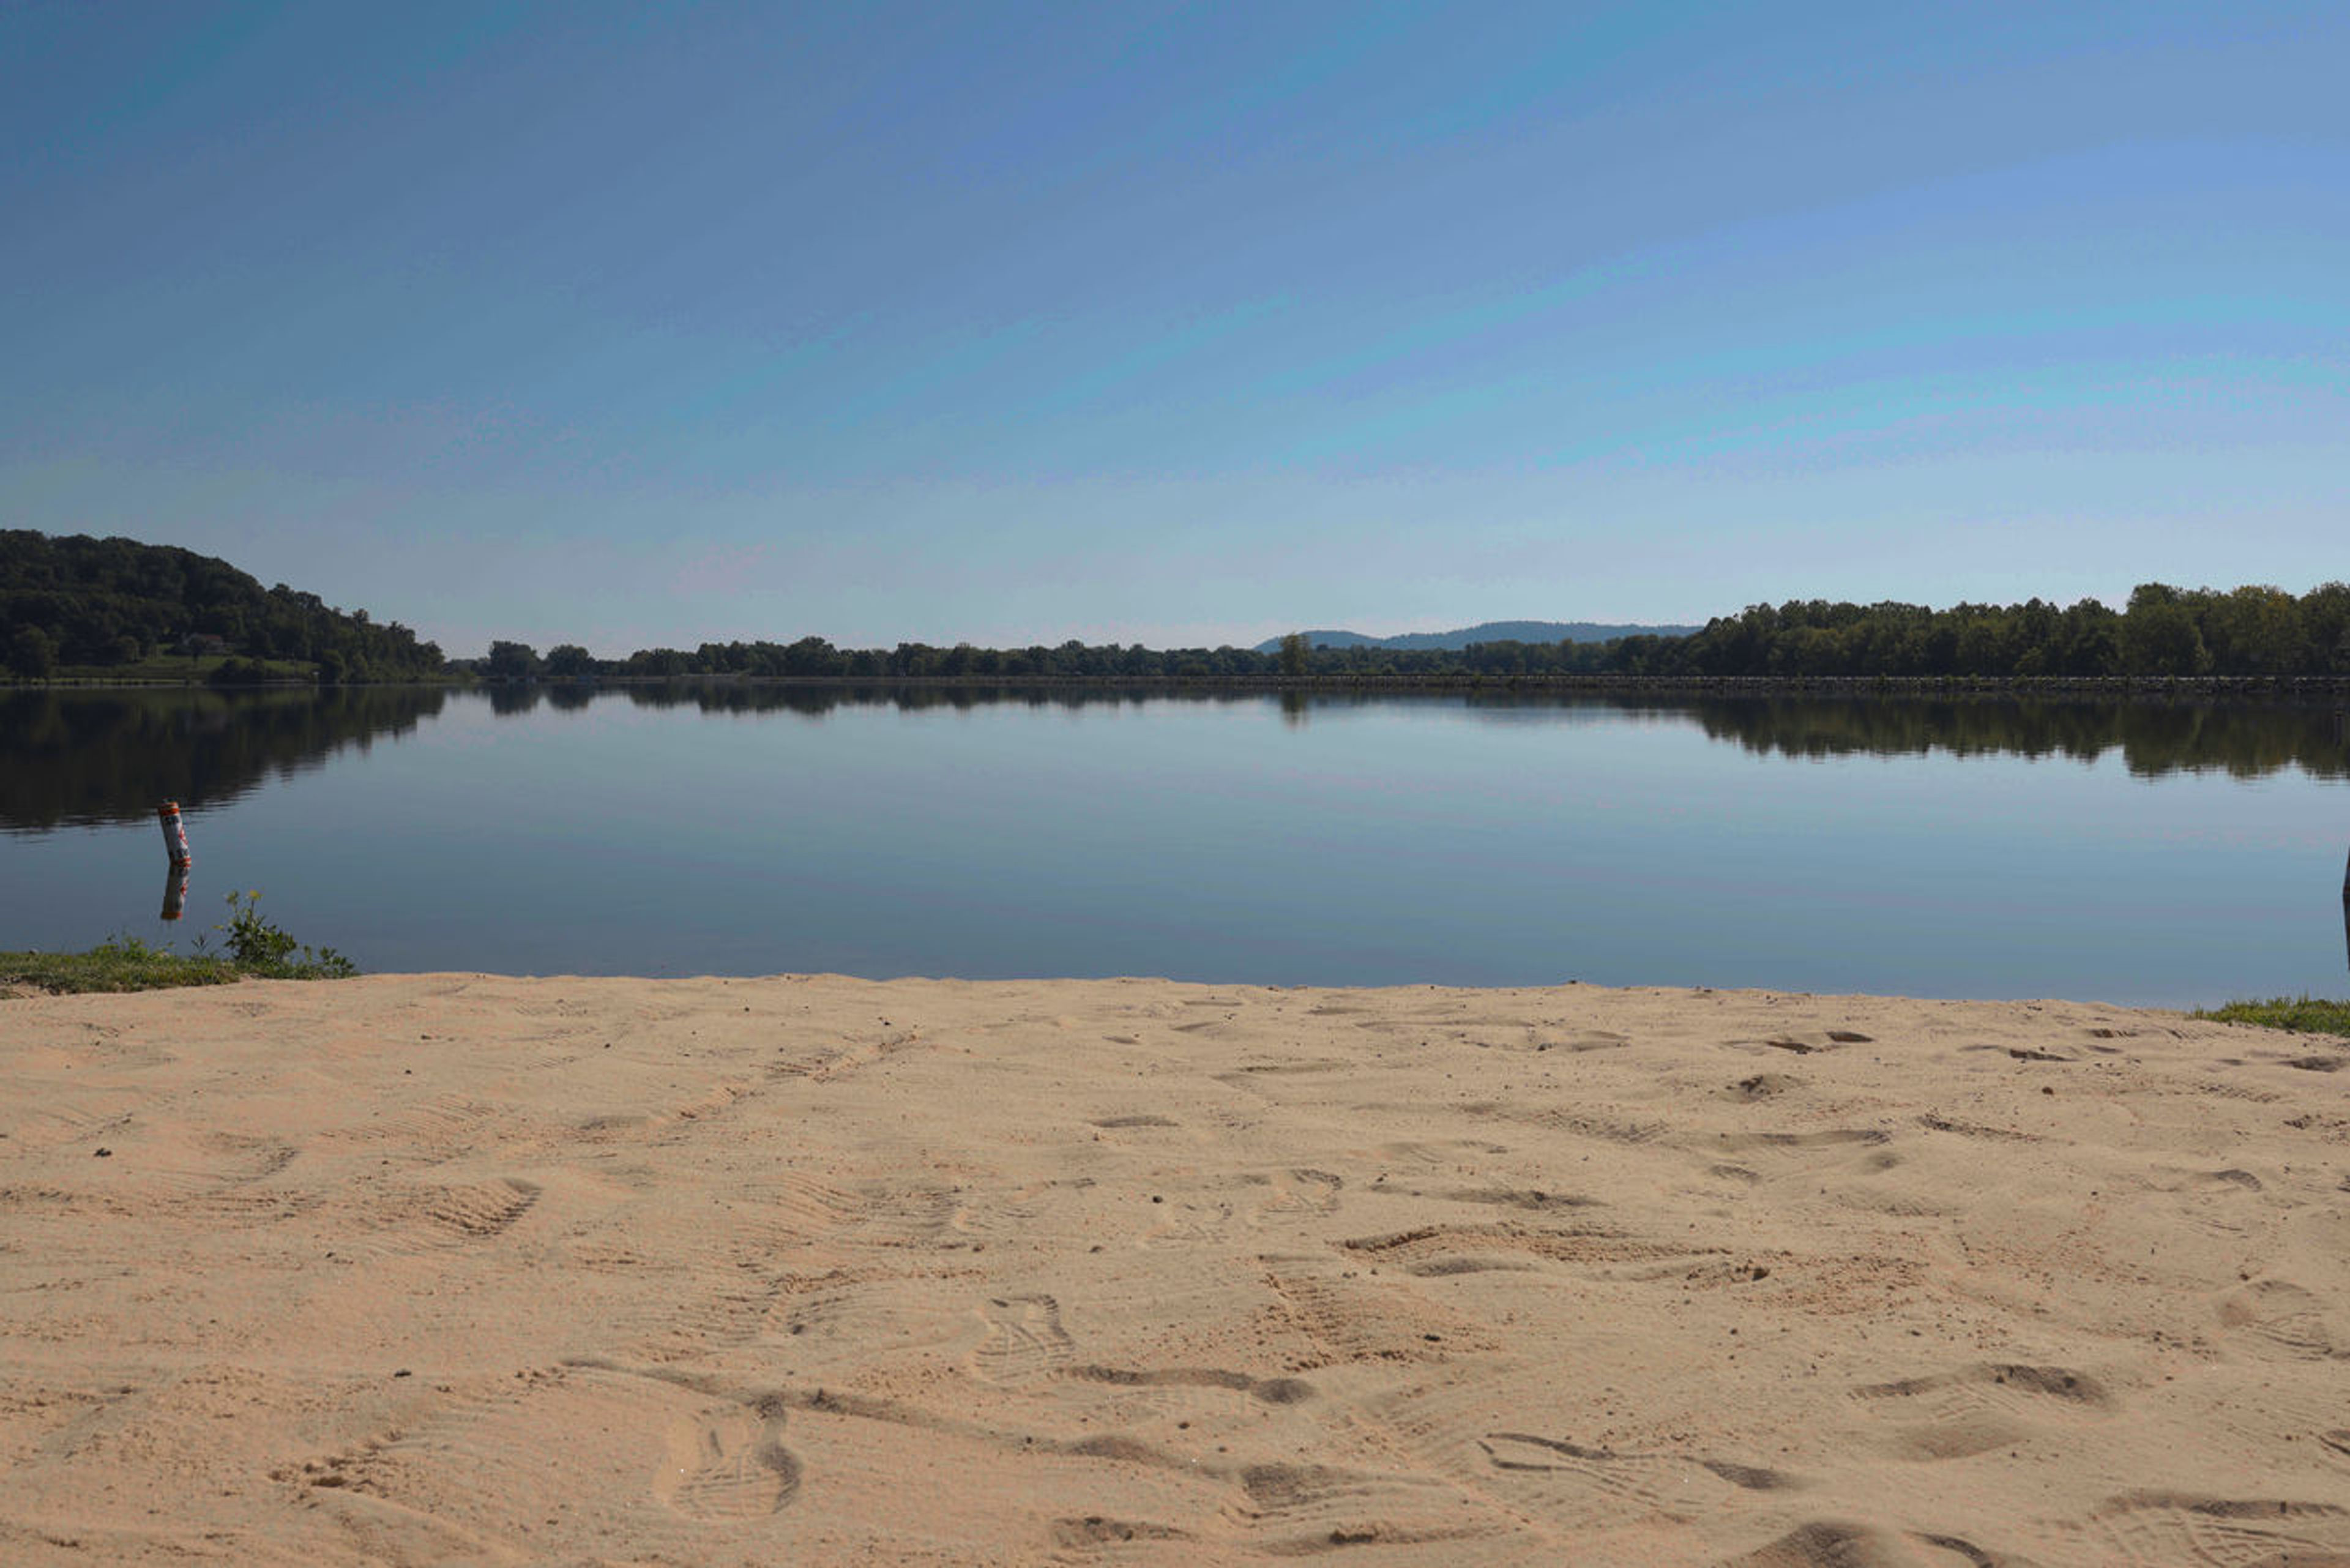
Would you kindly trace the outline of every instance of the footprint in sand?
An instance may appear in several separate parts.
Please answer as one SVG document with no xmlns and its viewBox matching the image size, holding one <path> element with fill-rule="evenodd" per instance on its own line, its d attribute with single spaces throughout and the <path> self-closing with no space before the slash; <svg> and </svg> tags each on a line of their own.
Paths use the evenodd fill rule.
<svg viewBox="0 0 2350 1568">
<path fill-rule="evenodd" d="M 1264 1404 L 1282 1406 L 1301 1404 L 1315 1397 L 1313 1385 L 1296 1377 L 1261 1378 L 1235 1370 L 1211 1368 L 1186 1368 L 1146 1370 L 1088 1366 L 1071 1368 L 1069 1376 L 1075 1379 L 1124 1387 L 1213 1387 L 1241 1392 Z"/>
<path fill-rule="evenodd" d="M 990 1300 L 978 1310 L 987 1327 L 986 1337 L 972 1355 L 972 1372 L 985 1381 L 1003 1386 L 1026 1385 L 1052 1376 L 1072 1360 L 1074 1344 L 1062 1326 L 1057 1301 L 1050 1295 L 1037 1294 Z"/>
<path fill-rule="evenodd" d="M 1068 1551 L 1094 1552 L 1139 1541 L 1187 1541 L 1192 1539 L 1191 1532 L 1179 1528 L 1146 1521 L 1125 1520 L 1098 1514 L 1055 1519 L 1052 1527 L 1055 1545 Z"/>
<path fill-rule="evenodd" d="M 1252 1224 L 1284 1215 L 1329 1214 L 1336 1209 L 1345 1180 L 1333 1173 L 1306 1168 L 1274 1172 L 1263 1179 L 1270 1192 L 1266 1199 L 1255 1207 L 1249 1218 Z"/>
<path fill-rule="evenodd" d="M 1711 1147 L 1751 1155 L 1770 1154 L 1798 1158 L 1822 1151 L 1840 1151 L 1857 1146 L 1880 1146 L 1889 1141 L 1889 1133 L 1875 1128 L 1844 1128 L 1790 1133 L 1716 1134 L 1709 1141 Z"/>
<path fill-rule="evenodd" d="M 2095 1563 L 2121 1565 L 2179 1563 L 2225 1565 L 2229 1568 L 2339 1568 L 2350 1560 L 2350 1511 L 2334 1503 L 2278 1499 L 2223 1499 L 2142 1490 L 2112 1499 L 2095 1510 L 2090 1521 Z"/>
<path fill-rule="evenodd" d="M 1837 1520 L 1809 1521 L 1751 1552 L 1719 1561 L 1715 1568 L 1891 1568 L 1920 1562 L 1885 1532 Z M 1981 1567 L 2003 1562 L 1955 1537 L 1919 1537 L 1925 1542 L 1957 1553 L 1960 1560 Z M 1946 1562 L 1950 1559 L 1939 1556 L 1932 1561 Z"/>
<path fill-rule="evenodd" d="M 759 1400 L 749 1405 L 723 1404 L 673 1422 L 667 1435 L 668 1458 L 655 1491 L 664 1505 L 687 1517 L 709 1522 L 740 1521 L 774 1514 L 793 1500 L 800 1483 L 800 1464 L 783 1446 L 784 1407 L 779 1400 Z"/>
<path fill-rule="evenodd" d="M 1440 1479 L 1388 1472 L 1356 1471 L 1307 1464 L 1257 1463 L 1239 1471 L 1237 1491 L 1224 1510 L 1226 1518 L 1252 1533 L 1257 1554 L 1271 1557 L 1315 1557 L 1353 1546 L 1417 1547 L 1412 1561 L 1472 1565 L 1493 1561 L 1489 1521 L 1463 1518 L 1462 1495 Z"/>
<path fill-rule="evenodd" d="M 1497 1431 L 1476 1439 L 1490 1467 L 1523 1501 L 1538 1502 L 1562 1518 L 1583 1523 L 1617 1522 L 1652 1515 L 1681 1520 L 1723 1510 L 1737 1492 L 1772 1492 L 1790 1490 L 1802 1483 L 1783 1472 L 1736 1462 L 1662 1452 L 1619 1452 L 1540 1435 Z"/>
<path fill-rule="evenodd" d="M 1866 1036 L 1842 1036 L 1831 1032 L 1807 1034 L 1783 1033 L 1762 1039 L 1740 1039 L 1723 1042 L 1728 1047 L 1750 1054 L 1764 1049 L 1779 1051 L 1800 1056 L 1833 1051 L 1841 1044 L 1866 1040 Z"/>
<path fill-rule="evenodd" d="M 1447 1359 L 1492 1349 L 1494 1342 L 1478 1320 L 1403 1281 L 1389 1283 L 1359 1278 L 1320 1259 L 1265 1259 L 1264 1279 L 1290 1324 L 1315 1345 L 1321 1361 L 1402 1363 Z"/>
<path fill-rule="evenodd" d="M 2289 1281 L 2263 1279 L 2229 1295 L 2220 1303 L 2219 1314 L 2223 1329 L 2250 1341 L 2252 1351 L 2297 1361 L 2321 1361 L 2337 1358 L 2350 1346 L 2350 1335 L 2337 1331 L 2324 1312 L 2324 1301 L 2310 1291 Z"/>
<path fill-rule="evenodd" d="M 1348 1239 L 1337 1243 L 1342 1251 L 1369 1256 L 1416 1275 L 1451 1275 L 1492 1268 L 1531 1267 L 1534 1261 L 1565 1265 L 1601 1278 L 1669 1279 L 1680 1282 L 1695 1269 L 1706 1269 L 1721 1260 L 1721 1250 L 1650 1241 L 1600 1225 L 1561 1227 L 1505 1221 L 1473 1225 L 1429 1225 L 1400 1232 Z"/>
<path fill-rule="evenodd" d="M 445 1189 L 424 1204 L 421 1217 L 425 1231 L 438 1239 L 470 1241 L 491 1241 L 512 1228 L 538 1200 L 541 1191 L 537 1184 L 517 1178 L 505 1179 Z"/>
<path fill-rule="evenodd" d="M 2019 1441 L 2045 1422 L 2076 1413 L 2103 1415 L 2116 1403 L 2095 1379 L 2063 1367 L 1985 1364 L 1939 1375 L 1854 1388 L 1854 1397 L 1905 1420 L 1890 1445 L 1897 1456 L 1923 1461 L 1959 1459 Z"/>
<path fill-rule="evenodd" d="M 459 1185 L 404 1187 L 377 1194 L 354 1219 L 352 1246 L 362 1252 L 409 1254 L 494 1242 L 512 1230 L 536 1203 L 541 1194 L 537 1184 L 517 1178 L 504 1178 Z"/>
</svg>

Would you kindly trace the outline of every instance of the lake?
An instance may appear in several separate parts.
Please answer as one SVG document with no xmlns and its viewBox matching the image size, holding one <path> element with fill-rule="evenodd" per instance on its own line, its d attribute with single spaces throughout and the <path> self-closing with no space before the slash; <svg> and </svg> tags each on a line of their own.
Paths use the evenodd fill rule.
<svg viewBox="0 0 2350 1568">
<path fill-rule="evenodd" d="M 1166 694 L 711 686 L 271 692 L 22 691 L 0 695 L 0 949 L 85 947 L 118 932 L 190 948 L 232 890 L 260 889 L 263 911 L 306 942 L 336 946 L 369 971 L 1005 977 L 1136 975 L 1281 984 L 1672 984 L 2195 1005 L 2246 995 L 2345 992 L 2344 858 L 2350 841 L 2350 763 L 2331 706 L 1472 695 Z M 153 806 L 178 798 L 195 857 L 182 919 L 161 920 L 169 878 Z"/>
</svg>

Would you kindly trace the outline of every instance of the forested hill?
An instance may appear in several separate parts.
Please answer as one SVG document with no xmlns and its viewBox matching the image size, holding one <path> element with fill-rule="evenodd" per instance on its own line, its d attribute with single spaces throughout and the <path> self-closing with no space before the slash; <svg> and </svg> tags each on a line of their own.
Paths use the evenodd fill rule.
<svg viewBox="0 0 2350 1568">
<path fill-rule="evenodd" d="M 159 659 L 205 670 L 216 680 L 315 674 L 324 682 L 414 679 L 442 671 L 442 650 L 398 623 L 377 624 L 362 610 L 345 612 L 283 585 L 265 589 L 255 578 L 223 561 L 174 546 L 148 545 L 119 537 L 53 536 L 32 531 L 0 530 L 0 661 L 20 678 L 41 679 L 66 670 L 136 674 L 158 673 Z"/>
</svg>

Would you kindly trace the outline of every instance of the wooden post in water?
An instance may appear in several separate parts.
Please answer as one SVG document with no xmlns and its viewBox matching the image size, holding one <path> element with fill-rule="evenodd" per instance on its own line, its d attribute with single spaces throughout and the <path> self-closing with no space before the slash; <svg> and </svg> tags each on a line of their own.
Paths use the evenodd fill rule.
<svg viewBox="0 0 2350 1568">
<path fill-rule="evenodd" d="M 178 804 L 173 801 L 165 801 L 158 806 L 158 815 L 172 866 L 178 868 L 191 864 L 192 858 Z"/>
</svg>

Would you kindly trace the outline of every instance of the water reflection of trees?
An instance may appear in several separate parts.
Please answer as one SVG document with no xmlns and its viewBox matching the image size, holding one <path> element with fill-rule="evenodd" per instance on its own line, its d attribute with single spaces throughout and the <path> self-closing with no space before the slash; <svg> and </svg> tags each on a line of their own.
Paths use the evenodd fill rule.
<svg viewBox="0 0 2350 1568">
<path fill-rule="evenodd" d="M 1262 704 L 1268 697 L 1263 689 L 1159 686 L 984 684 L 929 685 L 879 682 L 861 684 L 798 684 L 689 680 L 630 685 L 618 689 L 634 705 L 662 709 L 686 707 L 714 714 L 789 713 L 819 718 L 838 709 L 886 708 L 900 711 L 969 711 L 993 706 L 1071 709 L 1134 706 L 1149 703 Z"/>
<path fill-rule="evenodd" d="M 2058 757 L 2090 762 L 2117 750 L 2129 772 L 2144 776 L 2205 769 L 2253 778 L 2293 765 L 2326 779 L 2350 775 L 2350 759 L 2334 708 L 2278 702 L 1862 697 L 1690 697 L 1536 691 L 1406 692 L 1055 685 L 774 684 L 739 681 L 682 681 L 621 688 L 634 705 L 727 714 L 787 712 L 817 718 L 841 708 L 966 711 L 993 704 L 1080 709 L 1149 703 L 1275 704 L 1292 728 L 1355 711 L 1401 706 L 1459 708 L 1494 721 L 1628 712 L 1698 725 L 1708 736 L 1763 754 L 1812 758 L 1847 754 Z M 577 688 L 565 705 L 585 701 Z"/>
<path fill-rule="evenodd" d="M 2350 759 L 2333 708 L 2285 704 L 2158 702 L 2073 702 L 1993 699 L 1948 701 L 1757 699 L 1686 704 L 1710 736 L 1762 753 L 1814 758 L 1848 753 L 2057 756 L 2088 762 L 2117 749 L 2129 773 L 2150 777 L 2182 771 L 2220 771 L 2246 779 L 2296 766 L 2314 776 L 2335 779 L 2350 773 Z"/>
<path fill-rule="evenodd" d="M 151 815 L 159 801 L 172 798 L 192 808 L 234 800 L 271 776 L 286 777 L 316 767 L 347 746 L 367 748 L 377 737 L 402 735 L 441 711 L 449 694 L 443 688 L 355 686 L 321 692 L 297 691 L 234 693 L 203 690 L 26 691 L 0 693 L 0 826 L 32 829 L 134 820 Z"/>
<path fill-rule="evenodd" d="M 501 719 L 544 711 L 559 723 L 604 702 L 731 716 L 774 714 L 819 719 L 837 710 L 966 711 L 999 706 L 1078 711 L 1169 703 L 1273 708 L 1293 730 L 1385 708 L 1462 709 L 1484 722 L 1550 723 L 1637 713 L 1659 723 L 1695 723 L 1707 736 L 1762 754 L 1814 759 L 1846 754 L 2059 757 L 2088 762 L 2117 751 L 2129 771 L 2143 777 L 2199 769 L 2252 778 L 2292 766 L 2329 780 L 2350 774 L 2350 761 L 2333 707 L 2251 703 L 1875 698 L 1700 698 L 1536 691 L 1396 693 L 1060 685 L 783 684 L 723 680 L 628 685 L 515 685 L 469 696 L 437 688 L 357 687 L 327 691 L 33 691 L 0 692 L 0 827 L 30 828 L 144 819 L 163 798 L 194 808 L 235 799 L 266 779 L 314 768 L 344 748 L 408 732 L 453 701 L 483 701 Z"/>
</svg>

